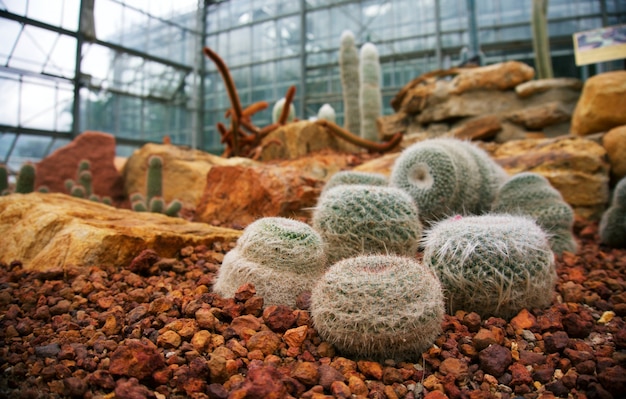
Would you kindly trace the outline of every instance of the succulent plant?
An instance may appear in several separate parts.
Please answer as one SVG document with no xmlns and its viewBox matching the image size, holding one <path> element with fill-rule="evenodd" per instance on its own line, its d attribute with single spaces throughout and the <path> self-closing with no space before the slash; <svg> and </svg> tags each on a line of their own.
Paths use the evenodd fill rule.
<svg viewBox="0 0 626 399">
<path fill-rule="evenodd" d="M 88 199 L 95 202 L 101 202 L 110 205 L 112 203 L 111 198 L 107 196 L 101 197 L 93 193 L 93 176 L 91 172 L 91 164 L 88 160 L 84 159 L 79 162 L 77 169 L 77 176 L 76 181 L 72 179 L 67 179 L 65 182 L 65 186 L 70 195 L 79 198 Z"/>
<path fill-rule="evenodd" d="M 0 164 L 0 195 L 5 195 L 9 194 L 9 173 L 7 168 L 6 165 Z"/>
<path fill-rule="evenodd" d="M 507 213 L 517 215 L 525 215 L 531 217 L 548 235 L 552 251 L 559 255 L 565 251 L 575 253 L 578 247 L 573 235 L 574 213 L 570 205 L 565 202 L 559 191 L 552 187 L 549 181 L 544 177 L 538 174 L 530 172 L 523 172 L 512 177 L 501 186 L 492 207 L 492 212 L 499 213 Z"/>
<path fill-rule="evenodd" d="M 404 190 L 411 196 L 418 206 L 423 223 L 428 224 L 455 214 L 480 214 L 488 211 L 495 197 L 497 189 L 507 178 L 506 172 L 482 150 L 469 142 L 455 139 L 439 138 L 416 143 L 404 150 L 395 162 L 391 172 L 390 185 Z"/>
<path fill-rule="evenodd" d="M 223 261 L 213 288 L 215 292 L 225 297 L 232 297 L 240 286 L 246 283 L 253 283 L 258 294 L 264 298 L 265 305 L 280 305 L 295 306 L 296 299 L 302 292 L 311 290 L 315 282 L 319 280 L 327 267 L 326 252 L 323 241 L 318 233 L 305 223 L 295 220 L 279 217 L 266 217 L 253 222 L 245 228 L 234 249 L 227 253 Z"/>
<path fill-rule="evenodd" d="M 364 255 L 343 260 L 331 266 L 311 292 L 310 312 L 314 326 L 322 338 L 347 355 L 380 360 L 390 359 L 416 361 L 421 358 L 421 353 L 431 346 L 440 332 L 444 314 L 443 294 L 440 283 L 433 272 L 413 258 L 393 255 Z"/>
<path fill-rule="evenodd" d="M 622 248 L 626 247 L 626 177 L 624 177 L 616 185 L 613 193 L 611 205 L 603 214 L 599 225 L 599 232 L 601 242 L 612 247 Z"/>
<path fill-rule="evenodd" d="M 400 189 L 384 186 L 360 185 L 339 185 L 328 190 L 321 195 L 313 212 L 312 225 L 320 234 L 329 249 L 329 260 L 331 264 L 342 259 L 363 254 L 393 254 L 414 256 L 417 251 L 422 230 L 417 208 L 410 197 Z"/>
<path fill-rule="evenodd" d="M 373 43 L 365 43 L 362 47 L 360 53 L 359 75 L 360 81 L 359 91 L 360 123 L 360 136 L 365 139 L 372 141 L 379 141 L 377 122 L 377 118 L 381 116 L 382 112 L 382 97 L 380 87 L 380 65 L 378 51 L 376 47 Z"/>
<path fill-rule="evenodd" d="M 331 105 L 326 103 L 327 104 L 322 105 L 319 110 L 317 115 L 318 119 L 321 119 L 336 123 L 336 114 L 334 109 Z"/>
<path fill-rule="evenodd" d="M 286 98 L 283 97 L 275 103 L 272 112 L 272 123 L 277 123 L 283 110 L 285 102 L 286 102 Z M 288 116 L 286 122 L 290 122 L 294 121 L 295 117 L 295 107 L 292 102 L 290 104 Z"/>
<path fill-rule="evenodd" d="M 326 191 L 334 187 L 341 185 L 354 185 L 356 184 L 361 185 L 384 186 L 388 186 L 388 180 L 387 176 L 377 173 L 364 172 L 347 170 L 345 171 L 340 171 L 331 176 L 325 184 L 323 188 L 322 194 Z"/>
<path fill-rule="evenodd" d="M 182 202 L 176 199 L 166 204 L 163 198 L 163 172 L 162 174 L 163 161 L 161 157 L 156 155 L 150 157 L 148 161 L 148 165 L 146 181 L 146 197 L 139 193 L 134 193 L 131 197 L 131 208 L 137 212 L 147 212 L 162 213 L 168 216 L 177 217 L 182 208 Z"/>
<path fill-rule="evenodd" d="M 19 193 L 24 194 L 34 192 L 35 176 L 36 172 L 35 167 L 32 163 L 26 163 L 21 166 L 17 179 L 15 189 L 15 193 Z"/>
<path fill-rule="evenodd" d="M 351 31 L 347 30 L 342 32 L 340 41 L 339 56 L 340 76 L 343 96 L 344 112 L 344 128 L 354 134 L 359 135 L 360 127 L 359 88 L 360 81 L 359 78 L 359 54 L 355 42 L 355 37 Z"/>
<path fill-rule="evenodd" d="M 529 217 L 506 215 L 489 214 L 478 216 L 456 216 L 440 221 L 427 231 L 422 242 L 424 249 L 423 262 L 436 273 L 444 289 L 448 310 L 452 314 L 458 310 L 474 311 L 485 317 L 492 316 L 507 318 L 514 316 L 523 308 L 539 308 L 548 305 L 551 301 L 556 276 L 553 255 L 545 232 Z"/>
</svg>

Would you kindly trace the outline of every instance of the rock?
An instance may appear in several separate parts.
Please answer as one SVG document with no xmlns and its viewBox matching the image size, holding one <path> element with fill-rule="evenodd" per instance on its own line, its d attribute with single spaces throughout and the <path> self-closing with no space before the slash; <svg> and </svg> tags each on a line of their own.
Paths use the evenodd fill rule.
<svg viewBox="0 0 626 399">
<path fill-rule="evenodd" d="M 459 381 L 463 381 L 467 379 L 469 375 L 469 368 L 467 362 L 456 358 L 450 357 L 441 362 L 439 370 L 443 375 L 447 376 L 451 376 L 454 380 Z"/>
<path fill-rule="evenodd" d="M 453 129 L 450 133 L 450 135 L 456 138 L 464 140 L 487 140 L 493 138 L 503 128 L 499 118 L 494 115 L 485 115 L 472 118 L 464 122 L 459 126 Z"/>
<path fill-rule="evenodd" d="M 381 364 L 377 362 L 362 360 L 358 360 L 357 365 L 358 369 L 366 378 L 378 380 L 382 379 L 383 374 L 383 370 Z"/>
<path fill-rule="evenodd" d="M 345 378 L 343 374 L 333 367 L 326 364 L 322 364 L 319 368 L 319 375 L 320 373 L 319 384 L 322 385 L 325 389 L 329 389 L 332 384 L 336 381 L 344 382 Z M 360 389 L 356 389 L 356 393 L 353 387 L 352 380 L 349 381 L 349 386 L 353 394 L 357 394 Z M 357 386 L 358 384 L 356 381 L 355 383 Z"/>
<path fill-rule="evenodd" d="M 314 363 L 305 361 L 296 363 L 290 375 L 307 386 L 312 386 L 318 383 L 319 377 L 319 372 L 317 367 Z"/>
<path fill-rule="evenodd" d="M 114 163 L 116 142 L 114 136 L 106 133 L 91 131 L 86 131 L 78 136 L 68 144 L 56 150 L 36 164 L 36 174 L 35 187 L 46 186 L 50 192 L 68 193 L 64 183 L 68 179 L 76 180 L 78 164 L 83 160 L 88 160 L 90 164 L 90 169 L 93 176 L 93 193 L 102 196 L 109 196 L 116 204 L 124 200 L 124 192 L 122 176 L 117 170 Z"/>
<path fill-rule="evenodd" d="M 537 321 L 535 316 L 526 309 L 522 309 L 516 316 L 511 319 L 510 324 L 517 330 L 536 330 L 538 327 Z"/>
<path fill-rule="evenodd" d="M 373 173 L 379 173 L 388 176 L 391 174 L 391 170 L 396 160 L 400 154 L 398 153 L 390 153 L 363 163 L 353 168 L 354 171 L 368 172 Z"/>
<path fill-rule="evenodd" d="M 555 139 L 531 139 L 508 142 L 500 145 L 492 154 L 495 160 L 511 175 L 525 171 L 533 172 L 543 175 L 563 196 L 565 201 L 571 205 L 577 214 L 585 218 L 594 219 L 598 218 L 605 208 L 609 200 L 609 165 L 606 161 L 606 152 L 602 146 L 590 140 L 577 137 L 564 137 Z"/>
<path fill-rule="evenodd" d="M 174 257 L 184 246 L 210 245 L 215 242 L 227 243 L 236 241 L 241 232 L 152 213 L 140 213 L 124 210 L 58 193 L 31 193 L 26 195 L 16 194 L 0 197 L 0 248 L 0 261 L 8 263 L 17 259 L 21 260 L 25 268 L 39 270 L 62 268 L 72 265 L 79 267 L 106 264 L 125 268 L 134 257 L 146 248 L 155 250 L 162 257 Z"/>
<path fill-rule="evenodd" d="M 626 176 L 626 125 L 620 126 L 612 129 L 603 136 L 602 140 L 602 144 L 607 153 L 611 167 L 611 176 L 614 183 Z"/>
<path fill-rule="evenodd" d="M 545 79 L 531 80 L 520 84 L 515 87 L 515 91 L 518 96 L 522 98 L 525 98 L 536 94 L 555 89 L 568 89 L 579 93 L 583 86 L 582 81 L 576 78 L 552 78 L 550 79 Z"/>
<path fill-rule="evenodd" d="M 124 189 L 127 196 L 137 193 L 146 194 L 146 181 L 148 160 L 150 156 L 157 155 L 163 158 L 163 199 L 168 203 L 175 199 L 180 200 L 186 208 L 194 208 L 202 195 L 206 181 L 206 175 L 213 166 L 253 165 L 257 163 L 247 158 L 225 158 L 201 151 L 173 145 L 148 143 L 137 150 L 127 159 L 122 172 L 124 180 Z"/>
<path fill-rule="evenodd" d="M 575 109 L 572 119 L 572 125 L 571 130 L 573 134 L 583 136 L 593 133 L 606 131 L 614 127 L 626 124 L 626 79 L 626 71 L 612 71 L 599 74 L 590 78 L 585 82 L 580 99 Z"/>
<path fill-rule="evenodd" d="M 508 61 L 506 62 L 475 68 L 469 68 L 458 74 L 451 82 L 451 94 L 458 94 L 476 89 L 501 90 L 511 89 L 520 84 L 529 81 L 534 77 L 535 73 L 534 69 L 528 65 L 517 61 Z"/>
<path fill-rule="evenodd" d="M 273 354 L 278 348 L 281 342 L 281 338 L 273 332 L 269 331 L 260 331 L 250 337 L 247 344 L 247 348 L 249 351 L 260 350 L 265 356 Z"/>
<path fill-rule="evenodd" d="M 567 107 L 560 102 L 555 101 L 539 105 L 527 107 L 513 112 L 508 115 L 508 120 L 514 123 L 525 127 L 530 130 L 541 130 L 549 126 L 570 120 L 573 108 L 574 107 Z"/>
<path fill-rule="evenodd" d="M 136 339 L 127 339 L 124 343 L 120 344 L 110 357 L 109 373 L 117 375 L 136 378 L 140 380 L 151 376 L 153 372 L 165 366 L 165 361 L 155 345 L 146 338 L 140 340 Z"/>
<path fill-rule="evenodd" d="M 115 389 L 114 393 L 116 398 L 121 399 L 141 399 L 156 398 L 153 392 L 149 390 L 146 386 L 140 384 L 137 378 L 132 378 L 128 379 L 122 379 L 118 380 Z"/>
<path fill-rule="evenodd" d="M 256 363 L 250 363 L 249 370 L 243 383 L 240 387 L 230 392 L 229 398 L 258 398 L 277 399 L 289 397 L 285 385 L 282 381 L 284 378 L 275 366 L 267 365 L 260 365 Z"/>
<path fill-rule="evenodd" d="M 479 352 L 479 359 L 480 367 L 483 371 L 496 377 L 501 376 L 506 370 L 512 362 L 512 358 L 511 351 L 505 347 L 500 345 L 495 344 L 486 348 Z"/>
</svg>

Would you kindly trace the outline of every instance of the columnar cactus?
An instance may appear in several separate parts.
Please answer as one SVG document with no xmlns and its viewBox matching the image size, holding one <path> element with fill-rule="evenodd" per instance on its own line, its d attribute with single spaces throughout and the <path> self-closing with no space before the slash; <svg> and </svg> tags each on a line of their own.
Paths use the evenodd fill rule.
<svg viewBox="0 0 626 399">
<path fill-rule="evenodd" d="M 614 190 L 612 198 L 611 206 L 606 210 L 602 216 L 599 227 L 599 231 L 601 242 L 612 247 L 626 247 L 626 176 L 619 181 Z"/>
<path fill-rule="evenodd" d="M 495 197 L 498 187 L 506 180 L 507 176 L 503 169 L 498 165 L 482 150 L 470 142 L 454 139 L 441 138 L 428 140 L 416 143 L 404 150 L 393 166 L 390 179 L 390 185 L 406 191 L 417 204 L 423 223 L 431 223 L 454 214 L 480 214 L 488 211 Z"/>
<path fill-rule="evenodd" d="M 0 165 L 0 195 L 5 195 L 9 194 L 9 174 L 6 165 Z"/>
<path fill-rule="evenodd" d="M 331 176 L 325 184 L 323 188 L 322 194 L 332 188 L 341 185 L 360 185 L 383 186 L 388 186 L 388 179 L 385 175 L 377 173 L 362 172 L 349 170 L 338 172 Z"/>
<path fill-rule="evenodd" d="M 344 109 L 344 128 L 350 132 L 359 135 L 361 119 L 359 105 L 359 55 L 356 47 L 354 35 L 351 31 L 346 30 L 342 33 L 340 41 L 339 56 L 340 75 L 342 88 Z"/>
<path fill-rule="evenodd" d="M 514 316 L 523 308 L 544 307 L 551 302 L 556 276 L 553 255 L 545 232 L 529 217 L 490 214 L 488 215 L 463 217 L 455 216 L 439 222 L 427 231 L 422 242 L 424 249 L 423 262 L 435 272 L 441 281 L 447 301 L 448 311 L 452 314 L 458 310 L 474 311 L 484 316 L 493 316 L 507 318 Z"/>
<path fill-rule="evenodd" d="M 93 176 L 90 169 L 91 165 L 88 160 L 84 159 L 79 162 L 77 169 L 77 177 L 75 182 L 72 178 L 65 181 L 65 186 L 68 192 L 74 197 L 88 199 L 92 201 L 99 202 L 101 201 L 106 204 L 111 204 L 111 197 L 101 197 L 93 193 Z"/>
<path fill-rule="evenodd" d="M 501 186 L 492 207 L 492 212 L 529 216 L 547 233 L 553 252 L 559 255 L 566 251 L 575 253 L 578 247 L 573 235 L 574 213 L 570 205 L 565 202 L 559 191 L 552 187 L 546 178 L 536 173 L 525 172 L 515 175 Z"/>
<path fill-rule="evenodd" d="M 232 297 L 240 286 L 246 283 L 253 283 L 258 294 L 263 297 L 265 305 L 283 304 L 289 306 L 295 306 L 296 299 L 303 291 L 310 291 L 327 268 L 326 251 L 322 239 L 318 233 L 305 223 L 283 217 L 267 217 L 258 220 L 247 226 L 234 249 L 227 253 L 223 261 L 213 288 L 215 292 L 225 297 Z"/>
<path fill-rule="evenodd" d="M 379 141 L 377 122 L 377 118 L 381 116 L 382 112 L 382 99 L 380 87 L 380 65 L 378 51 L 376 47 L 373 43 L 366 43 L 361 47 L 360 57 L 359 72 L 360 84 L 359 88 L 360 126 L 360 136 L 365 139 L 372 141 Z"/>
<path fill-rule="evenodd" d="M 24 163 L 20 169 L 17 179 L 15 189 L 15 193 L 19 193 L 23 194 L 30 193 L 34 191 L 35 178 L 35 166 L 31 163 Z"/>
<path fill-rule="evenodd" d="M 146 197 L 137 192 L 131 196 L 131 206 L 134 211 L 139 212 L 147 212 L 162 213 L 168 216 L 177 216 L 182 208 L 182 203 L 178 200 L 173 200 L 170 204 L 166 204 L 163 198 L 163 176 L 162 172 L 163 162 L 161 156 L 151 156 L 148 161 L 148 165 L 146 183 Z"/>
<path fill-rule="evenodd" d="M 344 354 L 380 360 L 393 359 L 401 361 L 418 361 L 421 357 L 421 353 L 430 347 L 440 332 L 444 314 L 443 294 L 440 283 L 430 270 L 413 258 L 389 255 L 365 255 L 343 260 L 331 266 L 312 291 L 310 309 L 313 325 L 323 339 L 331 343 Z"/>
<path fill-rule="evenodd" d="M 318 119 L 321 119 L 336 123 L 336 114 L 334 109 L 331 105 L 326 103 L 327 104 L 322 105 L 319 110 L 317 115 Z"/>
<path fill-rule="evenodd" d="M 417 208 L 409 196 L 401 190 L 390 187 L 363 185 L 340 185 L 326 191 L 321 195 L 313 212 L 312 221 L 313 228 L 319 232 L 329 249 L 329 260 L 331 264 L 342 259 L 362 254 L 394 254 L 412 256 L 416 253 L 421 237 L 422 229 Z"/>
<path fill-rule="evenodd" d="M 283 110 L 286 99 L 283 97 L 275 103 L 272 112 L 272 123 L 277 123 Z M 294 121 L 295 117 L 295 106 L 291 102 L 286 123 Z"/>
</svg>

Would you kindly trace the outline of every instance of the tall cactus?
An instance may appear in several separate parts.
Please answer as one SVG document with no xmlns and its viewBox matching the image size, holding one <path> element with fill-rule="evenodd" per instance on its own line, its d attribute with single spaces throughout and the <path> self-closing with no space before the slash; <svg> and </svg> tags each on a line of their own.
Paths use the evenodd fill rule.
<svg viewBox="0 0 626 399">
<path fill-rule="evenodd" d="M 148 165 L 146 183 L 146 197 L 136 192 L 131 198 L 131 206 L 134 211 L 141 212 L 146 211 L 165 214 L 169 216 L 177 216 L 182 208 L 182 203 L 176 199 L 166 205 L 163 198 L 163 174 L 162 169 L 163 165 L 163 161 L 160 156 L 154 155 L 149 158 Z"/>
<path fill-rule="evenodd" d="M 19 193 L 23 194 L 30 193 L 34 191 L 35 178 L 35 166 L 31 163 L 24 163 L 20 169 L 17 179 L 15 189 L 15 193 Z"/>
<path fill-rule="evenodd" d="M 535 65 L 539 80 L 540 79 L 544 79 L 553 78 L 553 71 L 550 52 L 549 36 L 547 16 L 548 0 L 532 0 L 532 11 L 531 24 L 533 35 L 533 46 L 535 58 Z"/>
<path fill-rule="evenodd" d="M 341 34 L 339 53 L 339 62 L 344 108 L 344 128 L 350 132 L 359 135 L 361 119 L 359 105 L 359 55 L 356 47 L 354 35 L 351 31 L 347 30 Z"/>
<path fill-rule="evenodd" d="M 359 72 L 360 84 L 359 88 L 360 126 L 360 136 L 365 139 L 372 141 L 379 141 L 378 130 L 376 120 L 382 113 L 382 98 L 380 88 L 380 65 L 378 51 L 376 47 L 373 43 L 366 43 L 361 47 L 360 57 Z"/>
</svg>

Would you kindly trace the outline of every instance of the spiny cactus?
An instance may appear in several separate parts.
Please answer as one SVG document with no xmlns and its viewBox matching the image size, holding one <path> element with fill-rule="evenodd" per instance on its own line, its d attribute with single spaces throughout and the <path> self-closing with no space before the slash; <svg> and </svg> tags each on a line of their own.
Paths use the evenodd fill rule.
<svg viewBox="0 0 626 399">
<path fill-rule="evenodd" d="M 611 205 L 603 214 L 599 225 L 599 231 L 601 242 L 612 247 L 622 248 L 626 247 L 626 176 L 619 181 L 614 190 Z"/>
<path fill-rule="evenodd" d="M 65 186 L 68 192 L 74 197 L 88 199 L 95 202 L 101 202 L 110 205 L 112 202 L 110 197 L 101 197 L 93 193 L 93 176 L 90 169 L 92 164 L 87 160 L 85 159 L 80 161 L 77 167 L 77 177 L 75 182 L 72 178 L 65 181 Z"/>
<path fill-rule="evenodd" d="M 275 103 L 272 112 L 272 123 L 277 123 L 283 110 L 286 99 L 283 97 Z M 293 122 L 295 118 L 295 106 L 291 102 L 289 109 L 288 117 L 286 122 Z"/>
<path fill-rule="evenodd" d="M 376 119 L 382 115 L 382 97 L 380 89 L 380 65 L 378 51 L 376 47 L 373 43 L 366 43 L 361 47 L 360 57 L 359 72 L 360 84 L 359 89 L 360 125 L 360 136 L 371 141 L 379 141 L 378 129 Z"/>
<path fill-rule="evenodd" d="M 24 163 L 20 169 L 17 179 L 15 189 L 15 193 L 19 193 L 24 194 L 34 192 L 35 176 L 36 172 L 35 167 L 32 163 Z"/>
<path fill-rule="evenodd" d="M 253 283 L 258 294 L 263 297 L 265 305 L 283 304 L 289 306 L 295 306 L 296 299 L 303 291 L 310 291 L 315 283 L 326 270 L 326 253 L 323 241 L 318 233 L 305 223 L 283 217 L 266 217 L 258 220 L 247 226 L 234 249 L 227 253 L 223 261 L 213 288 L 215 292 L 225 297 L 232 297 L 240 286 L 246 283 Z"/>
<path fill-rule="evenodd" d="M 5 195 L 9 194 L 9 174 L 6 165 L 4 165 L 0 164 L 0 195 Z"/>
<path fill-rule="evenodd" d="M 322 105 L 319 110 L 317 115 L 318 119 L 321 119 L 336 123 L 336 114 L 334 109 L 331 105 L 326 103 L 327 104 Z"/>
<path fill-rule="evenodd" d="M 388 255 L 368 255 L 345 259 L 331 266 L 312 291 L 310 310 L 313 324 L 322 338 L 331 343 L 344 354 L 379 360 L 394 359 L 401 361 L 418 361 L 421 357 L 421 353 L 430 347 L 440 332 L 444 314 L 443 293 L 439 282 L 431 270 L 412 258 Z"/>
<path fill-rule="evenodd" d="M 388 186 L 388 179 L 385 175 L 377 173 L 362 172 L 349 170 L 338 172 L 331 176 L 325 184 L 323 188 L 322 194 L 332 188 L 341 185 L 360 185 L 383 186 Z"/>
<path fill-rule="evenodd" d="M 454 214 L 480 214 L 488 211 L 500 185 L 506 180 L 507 176 L 503 169 L 498 165 L 482 150 L 469 142 L 455 139 L 439 138 L 416 143 L 404 150 L 395 162 L 391 172 L 390 185 L 406 191 L 418 205 L 422 222 L 428 224 Z"/>
<path fill-rule="evenodd" d="M 484 316 L 493 316 L 507 318 L 514 316 L 523 308 L 539 308 L 547 305 L 551 302 L 556 276 L 553 256 L 546 234 L 531 218 L 519 216 L 491 214 L 487 215 L 463 217 L 458 215 L 439 222 L 426 232 L 422 242 L 424 249 L 423 262 L 437 274 L 443 286 L 449 312 L 452 314 L 458 310 L 474 311 Z"/>
<path fill-rule="evenodd" d="M 356 47 L 354 35 L 351 31 L 346 30 L 342 33 L 340 41 L 339 56 L 340 76 L 343 96 L 344 112 L 344 128 L 354 134 L 359 135 L 361 119 L 360 115 L 359 100 L 359 54 Z"/>
<path fill-rule="evenodd" d="M 364 185 L 340 185 L 326 191 L 321 195 L 313 212 L 312 225 L 321 235 L 329 249 L 329 260 L 331 264 L 342 259 L 362 254 L 393 254 L 414 256 L 417 251 L 422 230 L 417 208 L 409 196 L 398 188 Z"/>
<path fill-rule="evenodd" d="M 565 202 L 559 191 L 552 187 L 546 178 L 538 174 L 530 172 L 526 172 L 515 175 L 501 186 L 492 207 L 492 212 L 499 213 L 508 213 L 518 215 L 525 215 L 531 217 L 548 235 L 552 251 L 559 255 L 566 251 L 576 253 L 577 245 L 573 235 L 574 213 L 570 205 Z"/>
<path fill-rule="evenodd" d="M 161 156 L 151 156 L 148 161 L 148 165 L 146 181 L 146 197 L 139 193 L 136 193 L 131 196 L 131 206 L 134 211 L 139 212 L 147 212 L 162 213 L 168 216 L 177 216 L 182 208 L 182 203 L 176 199 L 168 204 L 166 204 L 163 198 L 162 188 L 163 184 L 163 175 L 162 171 L 163 163 Z"/>
</svg>

